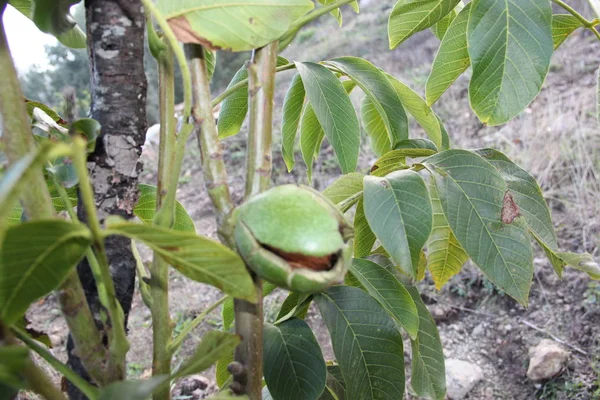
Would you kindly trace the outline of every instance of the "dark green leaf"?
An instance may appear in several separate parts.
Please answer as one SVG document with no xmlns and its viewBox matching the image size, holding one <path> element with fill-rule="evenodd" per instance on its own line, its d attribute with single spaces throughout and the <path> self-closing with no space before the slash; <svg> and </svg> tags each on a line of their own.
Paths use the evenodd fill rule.
<svg viewBox="0 0 600 400">
<path fill-rule="evenodd" d="M 226 357 L 233 352 L 241 340 L 239 336 L 225 332 L 217 331 L 212 330 L 206 333 L 197 347 L 194 354 L 180 367 L 174 375 L 175 379 L 189 375 L 197 374 L 204 371 L 209 368 L 220 359 Z"/>
<path fill-rule="evenodd" d="M 345 383 L 341 371 L 340 367 L 337 365 L 328 365 L 327 370 L 326 387 L 321 396 L 318 400 L 345 400 L 346 394 Z"/>
<path fill-rule="evenodd" d="M 106 387 L 100 394 L 99 400 L 145 400 L 157 389 L 162 385 L 167 383 L 169 379 L 169 375 L 160 375 L 144 380 L 124 381 L 113 383 Z"/>
<path fill-rule="evenodd" d="M 0 320 L 9 325 L 17 321 L 25 312 L 30 304 L 37 299 L 49 293 L 57 287 L 82 257 L 91 243 L 91 236 L 87 226 L 80 224 L 57 219 L 28 222 L 7 228 L 5 239 L 0 252 Z"/>
<path fill-rule="evenodd" d="M 442 400 L 445 398 L 446 386 L 444 358 L 442 345 L 437 328 L 433 319 L 415 287 L 407 287 L 416 305 L 419 315 L 419 332 L 416 340 L 411 341 L 412 353 L 412 367 L 411 386 L 419 396 Z"/>
<path fill-rule="evenodd" d="M 240 131 L 246 117 L 248 109 L 248 87 L 247 85 L 237 90 L 230 95 L 223 101 L 217 122 L 218 134 L 220 139 L 235 135 Z M 227 87 L 227 89 L 248 78 L 248 74 L 246 66 L 242 66 L 236 73 Z"/>
<path fill-rule="evenodd" d="M 354 218 L 354 257 L 360 258 L 368 256 L 370 253 L 376 240 L 376 237 L 369 225 L 364 212 L 364 200 L 361 198 L 357 204 L 357 206 Z"/>
<path fill-rule="evenodd" d="M 199 5 L 197 0 L 158 0 L 157 6 L 171 27 L 178 39 L 184 43 L 198 43 L 214 50 L 246 51 L 261 47 L 278 39 L 290 28 L 292 23 L 314 7 L 313 3 L 309 0 L 265 0 L 258 2 L 254 0 L 224 0 L 214 1 Z M 235 24 L 235 29 L 231 29 L 231 24 Z"/>
<path fill-rule="evenodd" d="M 406 157 L 422 157 L 434 154 L 438 152 L 438 147 L 431 141 L 427 139 L 408 139 L 400 142 L 395 146 L 394 150 L 407 150 L 409 149 L 422 150 L 422 152 L 418 152 L 416 151 L 412 153 L 406 153 Z M 429 150 L 429 152 L 423 151 L 425 150 Z"/>
<path fill-rule="evenodd" d="M 379 157 L 388 152 L 391 148 L 391 144 L 384 121 L 371 98 L 367 96 L 365 96 L 362 101 L 360 110 L 362 123 L 365 131 L 369 137 L 372 150 Z"/>
<path fill-rule="evenodd" d="M 100 135 L 101 127 L 100 123 L 94 119 L 88 118 L 83 118 L 73 122 L 69 129 L 71 135 L 79 135 L 85 139 L 88 143 L 87 148 L 88 152 L 93 152 L 95 147 L 97 137 Z"/>
<path fill-rule="evenodd" d="M 353 172 L 356 168 L 360 143 L 360 131 L 357 117 L 349 97 L 342 84 L 335 75 L 322 65 L 311 63 L 297 63 L 296 66 L 304 84 L 307 96 L 312 106 L 316 116 L 335 152 L 343 173 Z"/>
<path fill-rule="evenodd" d="M 276 399 L 286 399 L 309 400 L 318 398 L 325 388 L 326 372 L 326 366 L 319 346 L 309 326 L 302 319 L 290 319 L 278 325 L 264 324 L 264 377 L 270 393 Z"/>
<path fill-rule="evenodd" d="M 384 178 L 366 176 L 364 182 L 364 204 L 365 214 L 371 228 L 391 257 L 403 272 L 415 278 L 421 250 L 431 232 L 432 226 L 432 214 L 431 203 L 427 189 L 423 180 L 417 172 L 407 170 L 393 172 Z"/>
<path fill-rule="evenodd" d="M 417 0 L 411 1 L 399 0 L 392 11 L 389 18 L 388 31 L 389 40 L 391 49 L 393 49 L 417 32 L 424 30 L 434 25 L 454 9 L 461 0 Z"/>
<path fill-rule="evenodd" d="M 295 164 L 294 146 L 303 107 L 305 96 L 305 90 L 300 75 L 296 74 L 293 78 L 285 98 L 283 107 L 282 126 L 282 151 L 283 157 L 289 172 L 292 170 Z"/>
<path fill-rule="evenodd" d="M 300 125 L 300 144 L 302 156 L 307 169 L 307 174 L 309 182 L 312 181 L 312 176 L 313 162 L 317 157 L 325 134 L 322 127 L 319 122 L 317 117 L 311 104 L 307 104 L 303 113 Z"/>
<path fill-rule="evenodd" d="M 34 0 L 34 2 L 32 18 L 38 28 L 43 32 L 58 35 L 66 33 L 73 28 L 76 24 L 69 12 L 72 5 L 76 4 L 81 0 Z"/>
<path fill-rule="evenodd" d="M 378 302 L 361 289 L 345 286 L 335 286 L 326 291 L 315 296 L 315 300 L 326 323 L 331 337 L 334 352 L 346 384 L 346 400 L 397 400 L 403 398 L 405 381 L 404 374 L 404 361 L 402 337 L 395 324 Z"/>
<path fill-rule="evenodd" d="M 138 184 L 139 195 L 137 204 L 134 209 L 134 213 L 140 220 L 146 224 L 152 224 L 156 211 L 156 187 L 144 184 Z M 196 232 L 193 220 L 182 205 L 177 200 L 175 207 L 175 214 L 172 229 L 185 232 Z"/>
<path fill-rule="evenodd" d="M 469 89 L 470 102 L 474 111 L 482 122 L 491 126 L 505 123 L 520 113 L 533 99 L 539 92 L 550 67 L 550 60 L 553 53 L 553 44 L 551 28 L 552 18 L 552 8 L 549 0 L 523 0 L 515 1 L 475 0 L 472 5 L 467 29 L 468 49 L 473 68 L 473 74 Z"/>
<path fill-rule="evenodd" d="M 469 257 L 458 242 L 451 229 L 444 213 L 434 179 L 432 178 L 428 187 L 432 203 L 433 217 L 433 226 L 432 231 L 427 243 L 427 263 L 436 287 L 439 290 L 450 278 L 458 273 Z"/>
<path fill-rule="evenodd" d="M 439 195 L 445 215 L 453 232 L 461 246 L 492 282 L 522 304 L 526 306 L 533 273 L 533 257 L 525 220 L 511 212 L 514 208 L 509 196 L 507 184 L 493 165 L 474 153 L 463 150 L 448 150 L 426 159 L 425 165 L 433 171 Z"/>
<path fill-rule="evenodd" d="M 2 346 L 0 349 L 0 399 L 12 399 L 12 397 L 8 397 L 7 394 L 14 393 L 14 389 L 24 388 L 27 385 L 21 375 L 22 370 L 25 368 L 29 358 L 29 352 L 27 348 L 22 346 Z"/>
<path fill-rule="evenodd" d="M 470 65 L 470 61 L 467 46 L 467 27 L 471 4 L 470 2 L 458 15 L 450 25 L 445 36 L 443 38 L 431 68 L 431 72 L 426 83 L 426 98 L 427 104 L 431 105 L 435 103 L 442 95 Z"/>
<path fill-rule="evenodd" d="M 350 269 L 352 273 L 373 298 L 377 300 L 392 318 L 408 332 L 411 338 L 416 339 L 419 325 L 419 317 L 416 306 L 409 293 L 393 274 L 383 267 L 369 260 L 363 259 L 353 259 Z"/>
<path fill-rule="evenodd" d="M 398 141 L 408 139 L 408 126 L 407 117 L 404 111 L 403 104 L 396 90 L 390 81 L 388 76 L 377 67 L 366 60 L 355 57 L 340 57 L 326 63 L 345 74 L 359 86 L 371 101 L 373 106 L 378 113 L 385 128 L 387 133 L 388 139 L 392 148 Z M 382 145 L 380 150 L 385 150 L 385 146 Z"/>
<path fill-rule="evenodd" d="M 299 294 L 292 291 L 285 300 L 281 307 L 277 317 L 275 324 L 278 324 L 284 321 L 288 320 L 292 318 L 304 319 L 306 317 L 309 308 L 312 301 L 312 294 Z"/>
<path fill-rule="evenodd" d="M 253 282 L 240 256 L 225 246 L 210 239 L 190 233 L 171 230 L 155 226 L 134 224 L 121 221 L 107 221 L 107 233 L 121 235 L 144 243 L 151 248 L 167 262 L 184 275 L 193 280 L 210 284 L 232 296 L 250 301 L 256 301 L 256 295 Z"/>
</svg>

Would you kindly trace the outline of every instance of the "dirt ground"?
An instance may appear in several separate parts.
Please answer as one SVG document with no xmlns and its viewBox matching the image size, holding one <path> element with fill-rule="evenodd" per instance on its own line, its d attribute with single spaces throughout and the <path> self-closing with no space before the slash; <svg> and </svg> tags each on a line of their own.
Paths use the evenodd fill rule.
<svg viewBox="0 0 600 400">
<path fill-rule="evenodd" d="M 446 356 L 476 363 L 483 369 L 485 378 L 469 394 L 469 399 L 600 399 L 600 284 L 593 283 L 582 273 L 567 270 L 562 280 L 558 279 L 539 250 L 535 259 L 536 267 L 529 308 L 525 309 L 493 287 L 470 263 L 440 291 L 436 291 L 429 276 L 420 285 L 421 293 L 437 320 Z M 503 127 L 492 128 L 481 125 L 468 107 L 468 78 L 463 76 L 435 107 L 442 118 L 455 146 L 499 148 L 536 176 L 542 185 L 552 210 L 561 245 L 565 251 L 587 251 L 598 257 L 600 237 L 600 192 L 598 176 L 600 164 L 600 131 L 594 118 L 595 70 L 600 63 L 600 45 L 587 34 L 579 33 L 565 43 L 554 57 L 551 71 L 542 93 L 521 116 Z M 351 54 L 365 57 L 408 83 L 421 92 L 438 42 L 426 31 L 392 52 L 388 50 L 383 26 L 386 14 L 381 6 L 375 13 L 365 9 L 359 16 L 346 15 L 347 26 L 341 30 L 331 22 L 316 26 L 312 36 L 304 38 L 305 43 L 292 46 L 287 56 L 297 59 L 312 59 Z M 211 206 L 206 195 L 199 165 L 199 154 L 194 142 L 189 147 L 177 197 L 194 219 L 198 233 L 214 237 L 216 226 Z M 208 286 L 192 282 L 173 271 L 171 276 L 170 301 L 175 330 L 220 298 L 221 294 Z M 568 369 L 558 378 L 537 386 L 527 379 L 528 348 L 544 338 L 555 338 L 572 352 Z M 137 292 L 129 318 L 131 348 L 128 357 L 131 378 L 149 375 L 151 364 L 151 317 Z M 63 360 L 67 331 L 54 297 L 50 296 L 33 306 L 29 315 L 35 326 L 49 333 L 54 344 L 53 353 Z M 245 158 L 242 134 L 224 142 L 234 199 L 239 200 L 243 189 L 243 177 L 239 175 Z M 175 358 L 174 366 L 190 355 L 205 330 L 221 328 L 220 315 L 217 311 L 193 332 Z M 315 169 L 315 186 L 322 190 L 337 174 L 330 146 L 326 145 Z M 302 164 L 288 176 L 277 147 L 274 156 L 274 183 L 306 182 Z M 333 358 L 326 328 L 313 308 L 308 319 L 322 345 L 326 359 Z M 273 320 L 286 293 L 279 290 L 265 300 L 265 317 Z M 351 42 L 344 42 L 341 52 L 335 41 L 360 30 L 361 25 L 373 25 L 376 38 L 367 39 L 357 35 Z M 143 181 L 153 183 L 155 166 L 147 154 Z M 281 104 L 290 75 L 278 80 L 277 104 Z M 360 159 L 361 168 L 367 168 L 374 156 L 366 152 Z M 214 369 L 205 374 L 211 383 L 206 393 L 214 387 Z M 298 49 L 302 46 L 310 47 L 310 52 Z M 324 41 L 329 36 L 334 43 Z"/>
</svg>

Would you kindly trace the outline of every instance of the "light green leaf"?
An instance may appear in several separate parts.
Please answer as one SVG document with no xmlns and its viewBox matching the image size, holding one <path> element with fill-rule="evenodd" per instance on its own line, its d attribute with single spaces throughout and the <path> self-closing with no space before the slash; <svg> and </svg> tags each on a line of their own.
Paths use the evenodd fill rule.
<svg viewBox="0 0 600 400">
<path fill-rule="evenodd" d="M 370 139 L 371 147 L 374 153 L 379 157 L 391 150 L 391 144 L 384 121 L 371 98 L 365 96 L 361 103 L 361 118 L 364 129 Z"/>
<path fill-rule="evenodd" d="M 65 46 L 73 48 L 86 48 L 87 44 L 85 34 L 78 25 L 75 25 L 63 33 L 56 35 L 56 38 Z M 10 0 L 8 3 L 28 18 L 34 20 L 33 7 L 34 9 L 34 0 Z M 43 31 L 39 26 L 37 27 Z M 77 3 L 78 1 L 73 2 Z"/>
<path fill-rule="evenodd" d="M 209 81 L 211 81 L 216 67 L 217 57 L 217 52 L 215 51 L 211 51 L 205 48 L 204 50 L 203 48 L 204 54 L 204 55 L 207 71 Z"/>
<path fill-rule="evenodd" d="M 25 312 L 32 302 L 49 293 L 57 287 L 81 259 L 91 243 L 91 236 L 87 226 L 57 219 L 28 222 L 8 228 L 0 254 L 0 320 L 9 325 L 17 321 Z"/>
<path fill-rule="evenodd" d="M 229 364 L 234 361 L 234 352 L 232 351 L 217 361 L 216 368 L 216 381 L 219 388 L 223 388 L 228 381 L 231 377 L 231 374 L 228 369 Z"/>
<path fill-rule="evenodd" d="M 315 5 L 309 0 L 157 0 L 157 6 L 180 41 L 184 43 L 197 43 L 214 50 L 246 51 L 261 47 L 278 39 L 289 29 L 293 22 L 312 9 Z"/>
<path fill-rule="evenodd" d="M 419 332 L 416 340 L 411 341 L 412 353 L 412 368 L 411 385 L 419 397 L 427 397 L 431 399 L 442 400 L 445 398 L 446 388 L 445 369 L 443 349 L 437 328 L 434 320 L 423 301 L 419 293 L 415 287 L 407 287 L 416 305 L 419 315 Z"/>
<path fill-rule="evenodd" d="M 135 224 L 118 221 L 107 221 L 107 234 L 115 234 L 125 236 L 135 240 L 143 242 L 157 253 L 168 263 L 184 275 L 195 281 L 207 283 L 234 297 L 254 302 L 256 298 L 254 285 L 244 263 L 239 255 L 225 246 L 210 239 L 190 233 L 171 230 L 155 226 Z"/>
<path fill-rule="evenodd" d="M 366 60 L 355 57 L 340 57 L 327 62 L 328 65 L 340 71 L 356 83 L 371 101 L 373 106 L 379 114 L 386 130 L 392 148 L 398 142 L 408 138 L 408 124 L 402 101 L 387 75 L 374 65 Z M 385 146 L 381 145 L 381 150 L 385 150 Z"/>
<path fill-rule="evenodd" d="M 432 214 L 431 201 L 425 183 L 418 173 L 409 170 L 395 171 L 383 178 L 371 176 L 364 177 L 364 208 L 367 219 L 371 228 L 383 246 L 388 252 L 395 263 L 406 274 L 415 278 L 421 250 L 431 232 L 432 226 Z"/>
<path fill-rule="evenodd" d="M 64 211 L 68 208 L 59 193 L 52 180 L 49 181 L 47 180 L 48 189 L 50 194 L 50 198 L 54 207 L 57 212 Z M 7 225 L 13 225 L 21 223 L 21 221 L 23 210 L 19 203 L 15 203 L 10 210 L 7 219 Z M 68 197 L 72 205 L 76 206 L 78 201 L 77 190 L 76 186 L 66 189 Z"/>
<path fill-rule="evenodd" d="M 220 359 L 233 353 L 234 350 L 241 341 L 239 336 L 225 332 L 217 331 L 212 330 L 205 333 L 201 341 L 197 347 L 194 354 L 176 371 L 173 378 L 178 378 L 199 373 L 204 371 L 209 368 Z"/>
<path fill-rule="evenodd" d="M 600 268 L 599 266 L 590 255 L 586 253 L 582 254 L 566 252 L 557 252 L 556 254 L 563 262 L 572 267 L 576 269 L 584 272 L 588 274 L 592 279 L 596 280 L 600 280 Z"/>
<path fill-rule="evenodd" d="M 32 19 L 38 28 L 43 32 L 55 35 L 59 35 L 67 32 L 75 26 L 75 22 L 70 14 L 70 7 L 75 4 L 76 4 L 81 0 L 34 0 L 32 10 Z"/>
<path fill-rule="evenodd" d="M 576 17 L 570 14 L 554 14 L 552 17 L 552 37 L 555 51 L 577 28 L 583 27 L 581 21 Z"/>
<path fill-rule="evenodd" d="M 439 291 L 448 280 L 459 272 L 469 257 L 459 244 L 450 227 L 447 219 L 444 213 L 434 179 L 432 178 L 428 186 L 429 191 L 432 203 L 433 217 L 433 226 L 432 231 L 427 243 L 427 263 L 436 287 Z"/>
<path fill-rule="evenodd" d="M 305 92 L 302 80 L 298 73 L 293 78 L 284 100 L 282 120 L 282 154 L 289 172 L 293 169 L 295 162 L 294 146 L 303 107 L 305 96 Z"/>
<path fill-rule="evenodd" d="M 385 268 L 367 259 L 353 259 L 349 269 L 371 296 L 376 299 L 392 318 L 406 330 L 412 339 L 416 339 L 419 327 L 419 317 L 416 306 L 409 293 L 406 289 L 392 273 Z"/>
<path fill-rule="evenodd" d="M 263 333 L 264 353 L 264 377 L 271 396 L 277 399 L 313 400 L 319 397 L 325 387 L 326 373 L 326 367 L 320 347 L 310 327 L 302 320 L 294 318 L 277 325 L 265 324 Z"/>
<path fill-rule="evenodd" d="M 403 83 L 390 75 L 387 75 L 395 89 L 397 94 L 405 108 L 423 128 L 430 139 L 439 149 L 444 150 L 449 148 L 449 138 L 445 130 L 442 125 L 441 121 L 431 108 L 419 94 Z"/>
<path fill-rule="evenodd" d="M 312 106 L 317 118 L 336 154 L 343 174 L 353 172 L 357 165 L 360 142 L 360 130 L 357 116 L 349 97 L 342 84 L 335 75 L 322 65 L 311 63 L 301 63 L 297 62 L 296 66 L 304 84 L 307 96 Z"/>
<path fill-rule="evenodd" d="M 363 188 L 363 179 L 365 175 L 354 171 L 353 173 L 342 175 L 327 187 L 322 193 L 326 197 L 333 203 L 336 205 L 345 205 L 341 212 L 345 212 L 349 209 L 357 202 L 358 202 L 361 196 Z"/>
<path fill-rule="evenodd" d="M 461 10 L 465 7 L 461 0 L 455 8 L 438 22 L 430 29 L 438 39 L 442 40 L 446 33 L 450 25 L 455 19 Z"/>
<path fill-rule="evenodd" d="M 364 201 L 362 198 L 358 201 L 354 219 L 354 239 L 353 243 L 354 249 L 354 257 L 360 258 L 368 256 L 370 254 L 376 239 L 376 237 L 370 227 L 364 212 Z"/>
<path fill-rule="evenodd" d="M 159 375 L 145 380 L 122 381 L 113 383 L 103 389 L 98 400 L 146 400 L 152 393 L 169 380 L 169 375 Z"/>
<path fill-rule="evenodd" d="M 5 345 L 0 348 L 0 399 L 5 400 L 11 400 L 16 393 L 11 389 L 16 389 L 25 388 L 26 384 L 21 373 L 29 360 L 29 352 L 26 347 L 13 345 L 9 346 Z"/>
<path fill-rule="evenodd" d="M 220 139 L 236 135 L 240 130 L 246 117 L 248 109 L 248 85 L 235 91 L 223 101 L 217 122 L 218 134 Z M 247 68 L 243 65 L 236 73 L 228 85 L 227 89 L 248 78 Z"/>
<path fill-rule="evenodd" d="M 403 150 L 394 150 L 387 153 L 376 161 L 371 168 L 371 175 L 379 177 L 383 177 L 393 172 L 398 170 L 407 169 L 408 167 L 406 164 L 406 152 Z"/>
<path fill-rule="evenodd" d="M 390 49 L 393 49 L 417 32 L 427 29 L 437 23 L 442 19 L 456 7 L 460 0 L 399 0 L 390 14 L 388 25 L 388 33 L 390 45 Z"/>
<path fill-rule="evenodd" d="M 136 216 L 145 224 L 152 224 L 156 213 L 156 187 L 144 184 L 138 184 L 139 195 L 137 203 L 133 211 Z M 185 232 L 196 232 L 193 220 L 191 218 L 183 206 L 177 201 L 175 207 L 175 214 L 172 229 Z"/>
<path fill-rule="evenodd" d="M 526 307 L 533 274 L 533 257 L 526 225 L 524 218 L 510 215 L 511 205 L 507 196 L 508 186 L 494 166 L 476 154 L 465 150 L 448 150 L 428 158 L 424 163 L 434 174 L 439 195 L 446 217 L 452 230 L 461 246 L 492 282 Z"/>
<path fill-rule="evenodd" d="M 552 8 L 549 0 L 476 0 L 472 3 L 467 31 L 468 49 L 473 68 L 473 74 L 469 89 L 471 107 L 482 122 L 491 126 L 503 124 L 519 114 L 533 99 L 539 92 L 550 66 L 550 61 L 553 51 L 553 45 L 551 28 L 552 18 Z"/>
<path fill-rule="evenodd" d="M 310 183 L 312 179 L 313 162 L 317 157 L 325 135 L 325 134 L 311 104 L 307 104 L 304 109 L 300 125 L 300 144 L 302 157 L 307 168 L 307 175 Z"/>
<path fill-rule="evenodd" d="M 391 318 L 377 301 L 361 289 L 347 286 L 335 286 L 314 297 L 330 333 L 334 352 L 346 385 L 346 400 L 395 400 L 402 399 L 404 395 L 404 360 L 402 336 Z"/>
<path fill-rule="evenodd" d="M 431 71 L 426 83 L 426 100 L 428 105 L 434 104 L 441 96 L 471 64 L 467 47 L 467 28 L 471 4 L 469 2 L 450 25 L 445 36 L 443 37 L 437 53 L 432 65 Z"/>
</svg>

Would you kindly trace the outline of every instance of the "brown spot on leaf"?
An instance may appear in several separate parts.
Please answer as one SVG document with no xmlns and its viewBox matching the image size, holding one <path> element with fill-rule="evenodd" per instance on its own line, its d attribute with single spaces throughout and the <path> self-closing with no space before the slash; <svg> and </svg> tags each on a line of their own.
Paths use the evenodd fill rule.
<svg viewBox="0 0 600 400">
<path fill-rule="evenodd" d="M 185 43 L 194 43 L 199 44 L 211 50 L 217 50 L 221 49 L 220 47 L 215 45 L 207 39 L 200 36 L 193 30 L 185 16 L 179 16 L 174 18 L 169 19 L 168 22 L 175 35 L 180 42 Z"/>
<path fill-rule="evenodd" d="M 315 271 L 327 271 L 333 269 L 338 259 L 338 254 L 333 254 L 319 257 L 287 252 L 267 245 L 263 245 L 264 248 L 274 253 L 288 262 L 292 269 L 309 269 Z"/>
<path fill-rule="evenodd" d="M 503 201 L 503 205 L 501 215 L 501 219 L 504 224 L 511 224 L 517 217 L 521 216 L 519 208 L 515 202 L 512 196 L 509 191 L 506 191 Z"/>
</svg>

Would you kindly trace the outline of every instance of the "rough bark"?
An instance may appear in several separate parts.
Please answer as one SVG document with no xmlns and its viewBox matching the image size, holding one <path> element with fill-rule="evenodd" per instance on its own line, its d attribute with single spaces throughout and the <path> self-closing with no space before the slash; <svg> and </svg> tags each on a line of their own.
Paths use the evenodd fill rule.
<svg viewBox="0 0 600 400">
<path fill-rule="evenodd" d="M 101 222 L 109 215 L 117 215 L 131 219 L 137 198 L 137 181 L 142 165 L 139 159 L 147 128 L 146 113 L 146 94 L 147 86 L 143 62 L 145 23 L 143 9 L 140 0 L 85 0 L 90 71 L 91 116 L 101 124 L 102 130 L 94 152 L 88 156 L 88 166 L 95 193 L 96 204 Z M 130 309 L 134 290 L 135 270 L 135 261 L 130 249 L 130 240 L 120 237 L 109 237 L 106 241 L 106 249 L 118 299 L 124 311 L 126 319 Z M 78 267 L 78 272 L 92 310 L 97 317 L 101 308 L 94 279 L 88 264 L 85 260 Z M 78 358 L 72 351 L 72 344 L 70 339 L 67 347 L 69 351 L 69 364 L 83 376 L 87 375 L 82 368 Z M 82 399 L 86 398 L 71 385 L 68 391 L 70 399 Z M 81 201 L 78 208 L 79 219 L 86 220 Z"/>
</svg>

